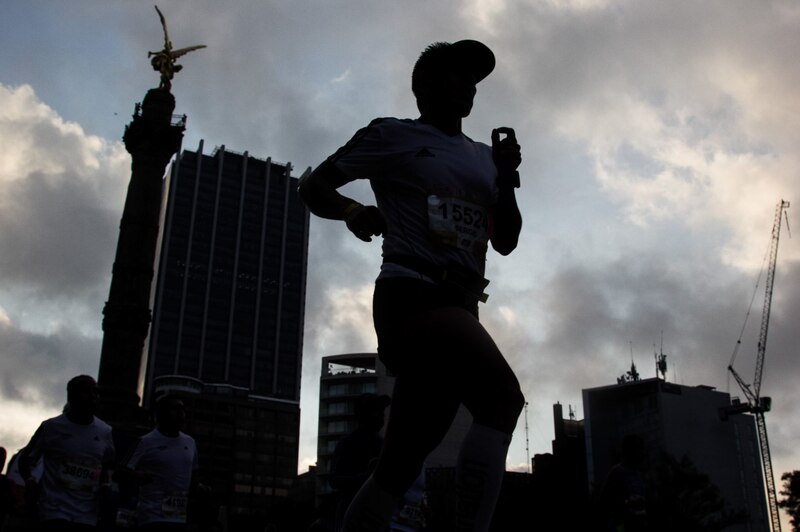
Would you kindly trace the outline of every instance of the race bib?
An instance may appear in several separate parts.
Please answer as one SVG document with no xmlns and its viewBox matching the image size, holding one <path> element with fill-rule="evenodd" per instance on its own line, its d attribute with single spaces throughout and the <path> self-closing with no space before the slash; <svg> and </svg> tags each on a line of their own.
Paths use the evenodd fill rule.
<svg viewBox="0 0 800 532">
<path fill-rule="evenodd" d="M 132 509 L 120 508 L 117 512 L 115 523 L 118 528 L 122 528 L 129 529 L 135 528 L 137 523 L 137 511 Z"/>
<path fill-rule="evenodd" d="M 430 195 L 428 199 L 428 214 L 429 234 L 432 241 L 438 244 L 465 250 L 479 256 L 485 255 L 488 245 L 488 212 L 485 207 L 460 199 Z"/>
<path fill-rule="evenodd" d="M 178 520 L 185 521 L 187 516 L 188 501 L 188 497 L 186 493 L 177 493 L 175 494 L 170 494 L 163 499 L 161 509 L 161 514 L 162 518 L 173 520 Z"/>
<path fill-rule="evenodd" d="M 58 478 L 59 485 L 65 489 L 77 491 L 90 492 L 94 492 L 99 484 L 102 467 L 99 462 L 92 460 L 73 460 L 64 460 L 59 469 Z"/>
</svg>

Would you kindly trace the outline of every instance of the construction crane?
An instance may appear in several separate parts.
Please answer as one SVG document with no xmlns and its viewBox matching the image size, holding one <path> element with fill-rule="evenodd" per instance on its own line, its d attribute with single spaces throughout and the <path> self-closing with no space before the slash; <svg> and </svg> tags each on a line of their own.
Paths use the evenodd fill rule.
<svg viewBox="0 0 800 532">
<path fill-rule="evenodd" d="M 777 255 L 781 224 L 785 210 L 789 208 L 789 202 L 781 200 L 776 209 L 768 257 L 768 265 L 761 325 L 757 353 L 755 374 L 752 385 L 746 383 L 733 367 L 733 361 L 741 341 L 741 334 L 737 344 L 731 363 L 727 368 L 739 385 L 748 403 L 735 405 L 727 410 L 726 414 L 749 412 L 753 413 L 755 418 L 768 500 L 772 531 L 777 532 L 781 530 L 772 464 L 765 419 L 765 413 L 771 409 L 771 398 L 760 396 L 761 384 L 764 366 L 768 328 L 775 275 Z"/>
</svg>

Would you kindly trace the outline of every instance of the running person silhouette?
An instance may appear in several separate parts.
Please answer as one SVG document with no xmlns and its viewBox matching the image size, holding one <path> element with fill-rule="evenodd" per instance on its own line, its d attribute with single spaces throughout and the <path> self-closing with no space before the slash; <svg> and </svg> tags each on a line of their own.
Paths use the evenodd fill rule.
<svg viewBox="0 0 800 532">
<path fill-rule="evenodd" d="M 108 472 L 113 464 L 114 450 L 111 427 L 94 415 L 98 400 L 97 384 L 93 377 L 79 374 L 67 383 L 67 406 L 65 413 L 42 422 L 29 443 L 19 454 L 19 471 L 26 484 L 26 490 L 30 493 L 39 490 L 38 501 L 39 525 L 37 529 L 46 532 L 76 532 L 96 530 L 101 497 L 109 489 Z M 31 471 L 40 458 L 43 463 L 43 474 L 38 481 Z"/>
<path fill-rule="evenodd" d="M 492 130 L 492 147 L 472 140 L 462 132 L 462 119 L 470 115 L 477 83 L 490 74 L 496 64 L 493 52 L 481 42 L 465 40 L 452 43 L 433 43 L 422 52 L 412 71 L 412 88 L 421 115 L 418 119 L 379 118 L 373 121 L 299 183 L 299 193 L 312 212 L 320 217 L 345 221 L 347 228 L 363 242 L 382 234 L 383 263 L 375 285 L 373 314 L 380 358 L 396 376 L 385 442 L 376 470 L 357 493 L 345 516 L 343 532 L 384 531 L 399 500 L 417 477 L 427 455 L 441 442 L 462 402 L 475 420 L 460 449 L 457 472 L 458 517 L 456 531 L 488 531 L 502 480 L 508 446 L 524 401 L 517 379 L 495 343 L 478 320 L 478 302 L 485 299 L 485 263 L 488 244 L 504 256 L 516 249 L 522 222 L 514 192 L 519 183 L 520 148 L 510 127 Z M 365 206 L 339 193 L 337 189 L 356 179 L 369 179 L 378 206 Z"/>
<path fill-rule="evenodd" d="M 184 402 L 177 396 L 166 395 L 159 398 L 155 406 L 156 428 L 139 439 L 128 455 L 121 463 L 116 473 L 118 479 L 122 482 L 128 481 L 139 485 L 138 516 L 138 532 L 181 532 L 187 530 L 187 515 L 190 493 L 196 490 L 198 465 L 195 439 L 181 431 L 186 417 Z"/>
</svg>

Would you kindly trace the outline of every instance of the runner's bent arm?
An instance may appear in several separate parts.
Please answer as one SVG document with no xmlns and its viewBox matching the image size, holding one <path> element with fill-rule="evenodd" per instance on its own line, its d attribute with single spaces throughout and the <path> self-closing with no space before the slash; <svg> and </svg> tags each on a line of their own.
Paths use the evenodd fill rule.
<svg viewBox="0 0 800 532">
<path fill-rule="evenodd" d="M 298 191 L 302 199 L 313 213 L 320 217 L 333 220 L 344 220 L 346 208 L 358 202 L 339 193 L 337 189 L 349 181 L 346 176 L 329 161 L 325 161 L 321 164 L 310 174 L 300 181 Z"/>
<path fill-rule="evenodd" d="M 499 189 L 498 200 L 492 209 L 493 233 L 491 237 L 492 248 L 502 255 L 508 255 L 517 247 L 519 235 L 521 231 L 522 223 L 521 215 L 516 200 L 514 186 L 501 186 Z"/>
<path fill-rule="evenodd" d="M 18 458 L 18 470 L 21 477 L 26 484 L 35 482 L 32 475 L 32 470 L 36 462 L 40 457 L 40 452 L 38 447 L 41 436 L 42 428 L 40 424 L 29 442 L 20 452 Z"/>
<path fill-rule="evenodd" d="M 523 221 L 515 198 L 515 188 L 519 187 L 519 176 L 517 169 L 521 163 L 521 151 L 520 146 L 517 142 L 514 130 L 506 126 L 492 130 L 492 145 L 493 157 L 498 174 L 496 181 L 498 189 L 497 203 L 492 208 L 492 234 L 490 238 L 493 248 L 502 255 L 508 255 L 516 248 Z M 505 133 L 506 137 L 501 140 L 501 135 Z"/>
<path fill-rule="evenodd" d="M 320 217 L 333 220 L 344 220 L 349 230 L 363 241 L 371 241 L 371 236 L 382 235 L 385 231 L 385 220 L 376 207 L 363 205 L 358 202 L 339 193 L 337 189 L 350 181 L 345 174 L 328 161 L 325 161 L 299 183 L 298 191 L 302 199 L 313 213 Z"/>
</svg>

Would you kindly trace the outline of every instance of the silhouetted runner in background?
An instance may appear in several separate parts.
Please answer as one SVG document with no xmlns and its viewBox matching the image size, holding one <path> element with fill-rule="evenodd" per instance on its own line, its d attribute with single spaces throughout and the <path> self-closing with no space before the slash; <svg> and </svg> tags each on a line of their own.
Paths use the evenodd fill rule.
<svg viewBox="0 0 800 532">
<path fill-rule="evenodd" d="M 194 439 L 181 431 L 185 421 L 185 409 L 183 401 L 178 397 L 166 395 L 158 399 L 155 407 L 156 429 L 141 437 L 128 456 L 121 463 L 115 477 L 121 482 L 134 482 L 139 485 L 137 516 L 139 530 L 151 532 L 179 532 L 186 529 L 189 495 L 197 480 L 195 475 L 198 466 L 196 445 Z"/>
<path fill-rule="evenodd" d="M 26 489 L 29 493 L 38 489 L 38 511 L 41 531 L 87 531 L 96 529 L 101 490 L 108 488 L 107 470 L 113 464 L 114 452 L 111 427 L 94 415 L 98 398 L 97 384 L 93 378 L 87 375 L 81 375 L 69 380 L 67 387 L 67 405 L 63 414 L 42 422 L 29 443 L 19 454 L 19 471 L 26 484 Z M 31 474 L 31 466 L 41 457 L 45 468 L 39 484 Z"/>
<path fill-rule="evenodd" d="M 0 529 L 1 531 L 7 517 L 11 513 L 14 508 L 14 498 L 11 483 L 6 474 L 2 474 L 6 464 L 7 452 L 4 447 L 0 447 Z"/>
<path fill-rule="evenodd" d="M 500 351 L 478 320 L 478 303 L 488 282 L 483 278 L 488 244 L 504 256 L 516 249 L 522 222 L 514 192 L 519 183 L 520 148 L 510 127 L 492 130 L 493 148 L 470 139 L 462 133 L 462 119 L 470 114 L 477 84 L 493 70 L 496 58 L 489 48 L 475 40 L 431 44 L 419 57 L 412 74 L 412 87 L 421 116 L 417 119 L 380 118 L 373 121 L 300 183 L 299 192 L 313 213 L 324 218 L 344 221 L 351 232 L 364 242 L 383 234 L 383 263 L 375 287 L 373 310 L 379 356 L 396 377 L 384 448 L 376 469 L 353 500 L 345 518 L 344 531 L 384 531 L 399 500 L 420 473 L 425 458 L 442 440 L 462 402 L 475 420 L 462 445 L 458 466 L 458 531 L 488 531 L 504 472 L 507 449 L 524 401 L 518 381 Z M 378 206 L 365 206 L 339 193 L 336 189 L 356 179 L 369 179 Z"/>
<path fill-rule="evenodd" d="M 345 512 L 353 498 L 374 469 L 383 445 L 383 438 L 378 434 L 385 424 L 385 410 L 392 400 L 386 395 L 364 394 L 357 399 L 355 406 L 356 429 L 339 441 L 333 453 L 329 483 L 338 493 L 339 499 L 337 503 L 334 526 L 334 532 L 339 532 L 342 527 Z"/>
<path fill-rule="evenodd" d="M 26 482 L 19 473 L 19 460 L 20 452 L 13 454 L 9 461 L 6 472 L 12 493 L 13 502 L 11 511 L 6 517 L 4 532 L 20 532 L 30 530 L 37 530 L 38 523 L 36 501 L 31 497 L 35 492 L 26 493 Z M 34 482 L 38 482 L 43 473 L 43 464 L 40 460 L 30 466 L 31 470 L 29 477 L 33 477 Z"/>
<path fill-rule="evenodd" d="M 624 437 L 621 443 L 621 461 L 613 466 L 609 472 L 602 489 L 602 499 L 604 508 L 607 513 L 607 532 L 644 532 L 648 529 L 646 507 L 646 484 L 642 470 L 646 456 L 644 441 L 637 435 L 630 434 Z"/>
</svg>

